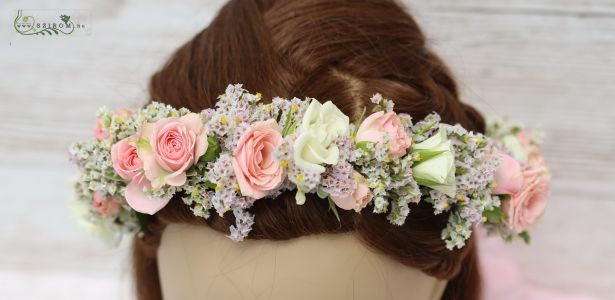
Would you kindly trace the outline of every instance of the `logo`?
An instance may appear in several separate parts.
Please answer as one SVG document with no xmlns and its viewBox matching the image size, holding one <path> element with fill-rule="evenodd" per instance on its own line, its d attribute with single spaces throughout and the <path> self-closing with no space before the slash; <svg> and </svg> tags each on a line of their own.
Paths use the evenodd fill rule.
<svg viewBox="0 0 615 300">
<path fill-rule="evenodd" d="M 57 36 L 80 35 L 90 35 L 89 15 L 86 11 L 72 10 L 17 10 L 17 14 L 13 22 L 14 28 L 18 34 L 26 36 Z"/>
</svg>

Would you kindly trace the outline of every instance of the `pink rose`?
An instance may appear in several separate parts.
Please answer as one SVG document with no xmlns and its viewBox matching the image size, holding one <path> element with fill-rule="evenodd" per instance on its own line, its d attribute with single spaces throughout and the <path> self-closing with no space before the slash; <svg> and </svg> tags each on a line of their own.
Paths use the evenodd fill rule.
<svg viewBox="0 0 615 300">
<path fill-rule="evenodd" d="M 384 113 L 383 110 L 369 115 L 361 124 L 357 132 L 356 139 L 357 142 L 366 141 L 377 143 L 383 143 L 384 135 L 388 133 L 390 146 L 389 153 L 389 157 L 401 157 L 405 155 L 408 147 L 410 147 L 411 141 L 404 129 L 398 116 L 393 112 Z"/>
<path fill-rule="evenodd" d="M 282 167 L 274 156 L 275 149 L 282 143 L 283 139 L 278 126 L 275 120 L 271 119 L 266 121 L 257 122 L 251 125 L 243 134 L 239 140 L 232 159 L 232 163 L 237 181 L 241 191 L 242 195 L 258 199 L 265 197 L 270 191 L 276 189 L 282 183 L 284 172 Z"/>
<path fill-rule="evenodd" d="M 198 161 L 198 159 L 207 151 L 207 137 L 204 130 L 203 123 L 199 115 L 194 113 L 191 113 L 179 118 L 175 117 L 165 118 L 153 123 L 144 124 L 141 133 L 140 140 L 137 144 L 137 148 L 139 156 L 143 162 L 145 174 L 154 189 L 157 189 L 166 184 L 173 186 L 180 186 L 184 184 L 186 180 L 186 170 Z"/>
<path fill-rule="evenodd" d="M 118 213 L 120 209 L 120 204 L 113 200 L 112 196 L 106 196 L 102 193 L 98 191 L 94 193 L 93 198 L 92 207 L 98 212 L 105 218 L 114 215 Z"/>
<path fill-rule="evenodd" d="M 373 199 L 373 195 L 368 185 L 366 180 L 359 172 L 353 171 L 353 177 L 356 182 L 356 188 L 348 195 L 344 197 L 331 197 L 334 203 L 339 207 L 346 210 L 350 210 L 353 209 L 358 212 L 363 208 Z"/>
<path fill-rule="evenodd" d="M 502 201 L 502 209 L 506 215 L 509 227 L 516 233 L 520 233 L 525 230 L 531 229 L 535 225 L 545 209 L 549 195 L 550 189 L 550 176 L 547 169 L 543 164 L 538 166 L 532 166 L 523 171 L 523 185 L 520 191 L 512 195 L 510 199 Z"/>
<path fill-rule="evenodd" d="M 103 120 L 102 121 L 99 117 L 93 130 L 93 134 L 96 139 L 100 140 L 104 140 L 108 138 L 109 136 L 104 127 Z"/>
<path fill-rule="evenodd" d="M 126 188 L 124 196 L 130 207 L 137 211 L 142 213 L 153 214 L 163 208 L 167 204 L 170 199 L 162 199 L 152 198 L 143 191 L 146 189 L 151 189 L 150 181 L 146 178 L 143 172 L 143 164 L 134 145 L 138 138 L 137 134 L 133 136 L 123 139 L 112 146 L 111 151 L 111 156 L 114 170 L 125 180 L 129 182 Z"/>
<path fill-rule="evenodd" d="M 137 153 L 137 149 L 133 144 L 138 140 L 138 136 L 134 135 L 132 136 L 121 140 L 112 146 L 111 151 L 111 156 L 114 170 L 124 179 L 129 181 L 143 168 L 143 164 Z"/>
<path fill-rule="evenodd" d="M 512 195 L 520 191 L 523 185 L 524 176 L 523 176 L 521 164 L 516 160 L 507 154 L 498 151 L 492 155 L 499 157 L 501 161 L 495 172 L 494 179 L 495 186 L 492 190 L 492 193 L 497 195 L 506 194 Z"/>
</svg>

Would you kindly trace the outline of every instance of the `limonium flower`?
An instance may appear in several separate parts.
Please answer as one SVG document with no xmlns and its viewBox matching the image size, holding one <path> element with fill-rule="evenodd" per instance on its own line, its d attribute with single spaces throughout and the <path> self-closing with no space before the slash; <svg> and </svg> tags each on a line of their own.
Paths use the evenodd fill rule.
<svg viewBox="0 0 615 300">
<path fill-rule="evenodd" d="M 520 126 L 500 121 L 489 123 L 486 135 L 468 131 L 458 124 L 443 124 L 435 112 L 414 123 L 410 115 L 393 111 L 395 103 L 379 94 L 372 96 L 372 113 L 363 118 L 369 107 L 363 108 L 363 115 L 353 122 L 331 101 L 322 103 L 315 99 L 287 99 L 276 97 L 266 102 L 260 93 L 251 94 L 237 84 L 229 85 L 213 107 L 198 112 L 154 102 L 140 109 L 99 110 L 92 139 L 74 144 L 69 149 L 70 158 L 80 170 L 75 186 L 74 212 L 91 232 L 115 246 L 126 233 L 138 233 L 148 219 L 144 214 L 155 214 L 171 201 L 182 201 L 196 217 L 209 218 L 212 213 L 234 219 L 228 230 L 230 240 L 241 241 L 248 237 L 257 218 L 250 210 L 256 201 L 268 201 L 286 191 L 296 191 L 296 204 L 305 204 L 307 193 L 316 194 L 315 201 L 328 201 L 329 209 L 339 220 L 338 208 L 360 212 L 365 208 L 382 215 L 394 226 L 401 226 L 412 214 L 413 205 L 424 201 L 432 205 L 434 214 L 449 213 L 448 223 L 440 234 L 448 249 L 463 248 L 475 225 L 481 225 L 507 239 L 518 237 L 528 240 L 527 230 L 533 227 L 544 211 L 549 189 L 550 175 L 535 135 L 524 132 Z"/>
</svg>

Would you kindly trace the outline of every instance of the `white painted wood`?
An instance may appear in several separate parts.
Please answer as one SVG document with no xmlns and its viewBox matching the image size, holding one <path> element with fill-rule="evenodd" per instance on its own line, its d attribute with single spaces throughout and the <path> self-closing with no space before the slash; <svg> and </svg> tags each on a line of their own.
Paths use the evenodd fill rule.
<svg viewBox="0 0 615 300">
<path fill-rule="evenodd" d="M 174 49 L 207 24 L 223 1 L 125 1 L 28 0 L 3 2 L 0 7 L 0 104 L 0 184 L 3 194 L 0 224 L 0 298 L 21 299 L 131 299 L 127 243 L 114 250 L 107 249 L 74 226 L 65 204 L 70 195 L 68 180 L 74 171 L 66 162 L 65 149 L 71 141 L 89 136 L 96 109 L 103 104 L 112 107 L 136 105 L 145 100 L 148 78 Z M 546 151 L 553 168 L 554 184 L 552 201 L 542 223 L 533 235 L 533 246 L 515 245 L 511 248 L 531 281 L 562 290 L 610 299 L 615 291 L 615 240 L 612 236 L 615 211 L 615 137 L 615 2 L 608 0 L 545 0 L 535 1 L 443 0 L 425 1 L 409 0 L 410 9 L 429 36 L 432 46 L 449 64 L 459 80 L 464 98 L 486 114 L 505 114 L 529 124 L 541 122 L 547 132 Z M 27 39 L 10 32 L 10 10 L 20 8 L 54 9 L 59 7 L 85 9 L 92 11 L 92 36 L 59 39 Z"/>
</svg>

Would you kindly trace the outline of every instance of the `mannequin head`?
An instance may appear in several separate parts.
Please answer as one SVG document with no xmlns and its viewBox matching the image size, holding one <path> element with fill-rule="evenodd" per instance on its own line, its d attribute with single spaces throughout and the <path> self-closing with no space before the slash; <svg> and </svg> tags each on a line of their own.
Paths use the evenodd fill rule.
<svg viewBox="0 0 615 300">
<path fill-rule="evenodd" d="M 291 98 L 313 97 L 325 101 L 330 100 L 352 119 L 357 119 L 363 107 L 371 108 L 370 96 L 377 93 L 395 101 L 396 112 L 409 114 L 415 119 L 420 119 L 433 111 L 439 113 L 445 123 L 459 123 L 468 130 L 482 132 L 484 128 L 483 116 L 459 100 L 456 84 L 446 66 L 427 46 L 425 37 L 414 20 L 396 1 L 378 0 L 350 1 L 314 0 L 298 1 L 232 0 L 224 6 L 210 25 L 176 51 L 162 69 L 153 75 L 150 84 L 150 99 L 197 111 L 214 106 L 217 97 L 229 83 L 242 83 L 246 89 L 261 92 L 266 100 L 276 96 Z M 420 270 L 431 276 L 450 280 L 444 295 L 446 299 L 478 299 L 479 283 L 473 238 L 463 249 L 449 251 L 439 236 L 447 222 L 448 214 L 434 215 L 430 203 L 411 204 L 411 212 L 403 226 L 396 226 L 389 223 L 385 215 L 375 214 L 368 209 L 359 213 L 340 210 L 340 222 L 328 209 L 328 203 L 315 197 L 302 205 L 295 204 L 294 193 L 290 192 L 276 198 L 256 201 L 251 210 L 255 216 L 255 224 L 247 239 L 285 240 L 306 235 L 355 231 L 361 242 L 403 264 Z M 156 262 L 156 250 L 165 226 L 172 223 L 183 223 L 208 226 L 226 235 L 233 220 L 232 212 L 221 217 L 214 214 L 207 220 L 194 216 L 179 198 L 173 200 L 144 227 L 144 236 L 135 238 L 133 258 L 139 299 L 161 299 Z"/>
</svg>

